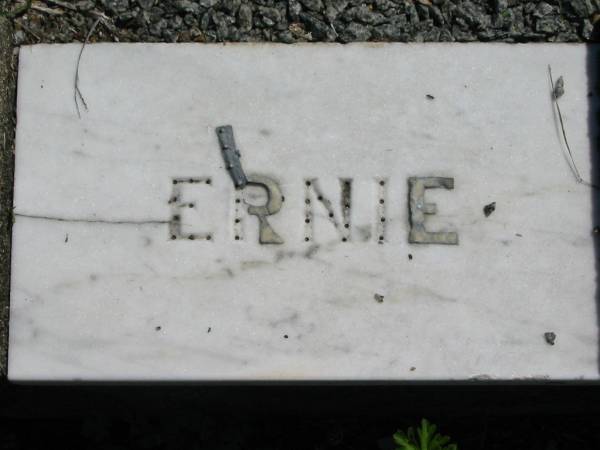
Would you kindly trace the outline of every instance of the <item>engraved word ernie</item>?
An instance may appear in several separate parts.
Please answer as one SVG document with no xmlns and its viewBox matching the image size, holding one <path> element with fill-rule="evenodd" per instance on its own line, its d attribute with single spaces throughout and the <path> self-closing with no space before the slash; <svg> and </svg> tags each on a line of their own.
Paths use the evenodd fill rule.
<svg viewBox="0 0 600 450">
<path fill-rule="evenodd" d="M 284 240 L 268 219 L 279 214 L 285 214 L 286 206 L 285 196 L 278 182 L 267 176 L 249 173 L 245 188 L 235 191 L 234 207 L 235 211 L 233 225 L 235 240 L 242 239 L 241 223 L 243 214 L 256 217 L 258 229 L 258 240 L 260 244 L 285 244 Z M 314 218 L 316 212 L 322 213 L 337 232 L 342 242 L 349 242 L 351 237 L 353 200 L 352 196 L 353 180 L 346 178 L 339 179 L 340 191 L 340 205 L 333 203 L 321 188 L 318 178 L 304 178 L 304 182 L 303 217 L 304 222 L 302 239 L 308 243 L 314 240 Z M 409 225 L 408 242 L 416 244 L 433 244 L 458 245 L 459 241 L 458 233 L 454 231 L 429 231 L 426 226 L 426 217 L 437 213 L 437 205 L 427 201 L 426 190 L 440 188 L 450 190 L 454 189 L 454 179 L 442 177 L 409 177 L 408 182 L 408 209 Z M 186 185 L 204 185 L 201 189 L 210 189 L 212 182 L 210 177 L 174 178 L 170 201 L 171 219 L 169 223 L 169 232 L 172 240 L 180 239 L 212 241 L 214 234 L 210 231 L 201 231 L 190 234 L 182 233 L 182 210 L 196 205 L 180 201 Z M 386 190 L 387 180 L 375 180 L 378 191 L 377 203 L 375 207 L 376 215 L 373 225 L 376 240 L 383 244 L 386 226 Z M 248 204 L 243 201 L 241 193 L 252 187 L 264 191 L 263 204 Z"/>
<path fill-rule="evenodd" d="M 226 125 L 216 129 L 223 158 L 236 192 L 235 205 L 234 234 L 236 240 L 241 240 L 241 224 L 240 209 L 246 207 L 246 214 L 257 217 L 259 243 L 265 245 L 280 245 L 286 242 L 268 220 L 271 216 L 284 213 L 285 198 L 279 182 L 271 177 L 259 174 L 245 174 L 240 161 L 241 155 L 235 144 L 232 126 Z M 426 228 L 426 216 L 437 214 L 437 205 L 426 201 L 426 190 L 441 188 L 449 190 L 454 189 L 454 178 L 429 176 L 427 177 L 409 177 L 408 182 L 408 209 L 409 225 L 408 242 L 416 244 L 430 244 L 459 245 L 458 233 L 453 231 L 431 231 Z M 333 227 L 337 232 L 342 242 L 350 241 L 352 223 L 352 178 L 339 178 L 340 190 L 340 203 L 338 211 L 325 194 L 317 178 L 304 178 L 304 241 L 309 242 L 314 239 L 313 210 L 315 204 L 320 204 Z M 211 241 L 214 235 L 209 231 L 187 234 L 183 233 L 181 222 L 181 208 L 193 207 L 193 203 L 181 203 L 182 186 L 186 184 L 202 184 L 210 186 L 212 182 L 210 177 L 190 177 L 186 178 L 174 178 L 172 192 L 169 202 L 171 206 L 171 219 L 169 223 L 170 236 L 172 240 L 182 239 Z M 379 197 L 377 207 L 378 220 L 375 225 L 376 237 L 381 245 L 384 241 L 386 222 L 386 195 L 387 179 L 376 179 Z M 240 193 L 250 188 L 261 189 L 265 195 L 262 204 L 242 204 Z"/>
</svg>

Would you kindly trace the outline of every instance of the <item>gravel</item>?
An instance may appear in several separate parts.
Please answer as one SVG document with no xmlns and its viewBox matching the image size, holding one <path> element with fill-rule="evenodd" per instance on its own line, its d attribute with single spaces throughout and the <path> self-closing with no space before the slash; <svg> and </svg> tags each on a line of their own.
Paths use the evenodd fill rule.
<svg viewBox="0 0 600 450">
<path fill-rule="evenodd" d="M 487 0 L 265 0 L 34 0 L 30 9 L 14 17 L 16 45 L 41 43 L 82 41 L 98 17 L 100 21 L 91 41 L 150 42 L 280 42 L 284 43 L 324 41 L 345 43 L 358 41 L 445 42 L 499 41 L 508 42 L 582 42 L 594 40 L 594 24 L 600 21 L 600 0 L 549 0 L 545 1 Z M 20 3 L 13 0 L 0 0 L 0 14 L 11 15 Z"/>
</svg>

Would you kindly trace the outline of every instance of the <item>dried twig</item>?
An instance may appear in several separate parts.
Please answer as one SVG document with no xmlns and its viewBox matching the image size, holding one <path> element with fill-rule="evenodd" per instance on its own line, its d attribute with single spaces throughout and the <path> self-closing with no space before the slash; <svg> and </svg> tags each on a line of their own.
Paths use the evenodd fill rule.
<svg viewBox="0 0 600 450">
<path fill-rule="evenodd" d="M 114 41 L 119 42 L 118 35 L 117 37 L 118 32 L 117 28 L 115 26 L 112 22 L 112 20 L 104 15 L 102 15 L 102 18 L 101 23 L 104 27 L 108 33 L 113 39 Z"/>
<path fill-rule="evenodd" d="M 98 18 L 102 19 L 102 23 L 105 25 L 111 20 L 107 15 L 100 11 L 96 9 L 93 10 L 88 13 Z"/>
<path fill-rule="evenodd" d="M 568 141 L 565 129 L 564 122 L 558 99 L 564 95 L 564 81 L 562 76 L 560 76 L 555 85 L 552 75 L 551 66 L 548 65 L 549 76 L 552 88 L 552 95 L 558 116 L 563 139 L 570 159 L 569 165 L 576 179 L 577 183 L 583 184 L 596 189 L 600 188 L 599 186 L 586 181 L 582 178 L 576 164 Z"/>
<path fill-rule="evenodd" d="M 96 9 L 86 11 L 80 9 L 76 6 L 70 3 L 64 1 L 58 0 L 40 0 L 49 5 L 54 5 L 68 10 L 76 12 L 80 12 L 83 14 L 88 14 L 102 19 L 107 22 L 110 18 L 102 12 Z"/>
<path fill-rule="evenodd" d="M 72 11 L 77 11 L 77 7 L 69 3 L 57 0 L 41 0 L 45 3 L 55 5 L 65 9 L 68 9 Z"/>
<path fill-rule="evenodd" d="M 80 110 L 78 100 L 79 99 L 82 103 L 86 111 L 88 110 L 87 104 L 79 88 L 79 68 L 83 52 L 85 47 L 98 24 L 102 18 L 98 17 L 94 23 L 86 36 L 79 53 L 77 60 L 75 76 L 74 89 L 74 100 L 77 112 L 79 118 L 81 118 Z"/>
<path fill-rule="evenodd" d="M 50 15 L 55 16 L 64 14 L 64 11 L 56 9 L 49 8 L 38 5 L 32 5 L 31 8 L 33 10 L 44 13 Z"/>
</svg>

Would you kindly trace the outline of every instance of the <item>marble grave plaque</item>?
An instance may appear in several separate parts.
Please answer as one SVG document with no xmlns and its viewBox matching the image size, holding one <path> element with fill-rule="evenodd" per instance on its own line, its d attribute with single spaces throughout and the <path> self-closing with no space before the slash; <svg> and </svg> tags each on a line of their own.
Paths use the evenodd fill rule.
<svg viewBox="0 0 600 450">
<path fill-rule="evenodd" d="M 560 133 L 547 67 L 565 80 L 565 93 L 559 100 L 574 159 L 583 178 L 590 181 L 593 131 L 590 119 L 593 90 L 588 68 L 597 48 L 578 45 L 462 45 L 434 44 L 274 45 L 100 44 L 86 46 L 79 69 L 79 115 L 75 106 L 74 77 L 80 45 L 41 45 L 20 48 L 9 355 L 9 378 L 14 381 L 73 381 L 488 380 L 598 380 L 599 374 L 593 207 L 594 189 L 575 180 Z"/>
</svg>

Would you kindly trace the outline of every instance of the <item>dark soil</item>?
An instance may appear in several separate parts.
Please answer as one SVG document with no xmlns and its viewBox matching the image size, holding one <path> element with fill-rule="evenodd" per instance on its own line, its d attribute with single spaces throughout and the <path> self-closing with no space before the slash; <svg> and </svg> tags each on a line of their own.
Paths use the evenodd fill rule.
<svg viewBox="0 0 600 450">
<path fill-rule="evenodd" d="M 200 386 L 10 387 L 0 388 L 0 450 L 49 449 L 53 444 L 65 449 L 94 450 L 175 449 L 240 450 L 378 450 L 393 449 L 391 436 L 397 430 L 417 425 L 424 416 L 437 425 L 442 433 L 451 437 L 461 450 L 597 450 L 600 446 L 600 396 L 597 388 L 589 386 L 503 386 L 499 385 L 427 386 L 413 384 L 404 386 L 231 386 Z"/>
</svg>

